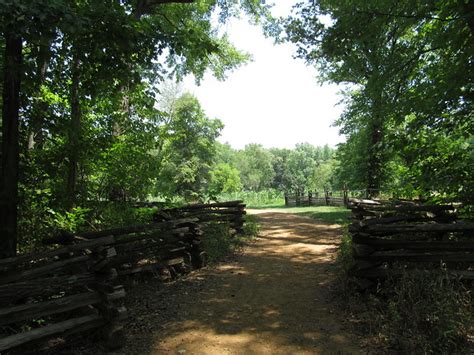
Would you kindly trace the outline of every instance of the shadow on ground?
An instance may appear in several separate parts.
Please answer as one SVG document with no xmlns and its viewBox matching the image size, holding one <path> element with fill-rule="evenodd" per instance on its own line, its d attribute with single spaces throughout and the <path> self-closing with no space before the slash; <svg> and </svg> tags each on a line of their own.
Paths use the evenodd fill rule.
<svg viewBox="0 0 474 355">
<path fill-rule="evenodd" d="M 330 289 L 336 278 L 337 269 L 335 254 L 341 233 L 339 226 L 319 223 L 309 218 L 290 214 L 259 211 L 258 217 L 262 225 L 262 236 L 249 246 L 244 254 L 231 261 L 195 272 L 183 280 L 166 285 L 153 282 L 137 284 L 129 293 L 128 307 L 130 311 L 130 318 L 126 325 L 128 336 L 127 346 L 116 354 L 228 354 L 353 353 L 358 351 L 354 338 L 346 328 L 344 320 L 333 304 Z"/>
</svg>

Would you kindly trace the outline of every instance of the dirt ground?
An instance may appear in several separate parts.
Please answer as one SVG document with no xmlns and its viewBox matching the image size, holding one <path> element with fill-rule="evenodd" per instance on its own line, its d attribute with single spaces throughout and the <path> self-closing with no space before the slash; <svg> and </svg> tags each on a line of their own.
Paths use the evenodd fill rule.
<svg viewBox="0 0 474 355">
<path fill-rule="evenodd" d="M 116 354 L 334 354 L 361 353 L 356 336 L 352 335 L 344 318 L 335 305 L 331 288 L 335 281 L 337 270 L 335 259 L 341 232 L 339 226 L 320 223 L 309 218 L 270 210 L 248 211 L 257 215 L 262 226 L 259 238 L 246 247 L 244 252 L 230 261 L 202 269 L 164 287 L 153 281 L 137 284 L 129 294 L 132 304 L 128 304 L 130 315 L 126 331 L 128 335 L 127 346 Z"/>
</svg>

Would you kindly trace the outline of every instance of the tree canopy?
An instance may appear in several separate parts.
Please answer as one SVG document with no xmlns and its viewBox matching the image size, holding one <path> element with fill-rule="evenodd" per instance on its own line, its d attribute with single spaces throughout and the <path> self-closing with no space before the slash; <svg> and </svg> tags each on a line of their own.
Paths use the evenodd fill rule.
<svg viewBox="0 0 474 355">
<path fill-rule="evenodd" d="M 432 196 L 438 194 L 456 197 L 472 204 L 474 193 L 474 163 L 472 159 L 474 126 L 472 113 L 473 103 L 474 7 L 472 2 L 444 0 L 440 1 L 405 1 L 319 0 L 312 2 L 302 2 L 295 6 L 293 15 L 282 21 L 281 38 L 298 46 L 297 55 L 318 68 L 327 82 L 348 84 L 345 94 L 346 110 L 336 123 L 348 138 L 338 151 L 340 176 L 354 186 L 373 189 L 375 195 L 381 188 L 409 196 Z"/>
</svg>

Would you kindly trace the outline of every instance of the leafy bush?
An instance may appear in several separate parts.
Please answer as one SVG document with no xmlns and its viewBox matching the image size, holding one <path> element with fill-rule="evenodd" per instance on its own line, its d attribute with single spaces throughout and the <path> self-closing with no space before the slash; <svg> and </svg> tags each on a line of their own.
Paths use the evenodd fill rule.
<svg viewBox="0 0 474 355">
<path fill-rule="evenodd" d="M 232 237 L 230 233 L 229 224 L 225 223 L 210 223 L 205 226 L 204 231 L 202 242 L 202 246 L 204 250 L 207 254 L 209 261 L 214 262 L 223 259 L 227 255 L 233 250 L 233 246 Z"/>
<path fill-rule="evenodd" d="M 260 230 L 260 227 L 253 216 L 246 216 L 244 224 L 244 233 L 240 235 L 235 235 L 231 234 L 229 224 L 213 222 L 207 224 L 204 230 L 203 241 L 203 248 L 211 262 L 219 261 L 243 247 L 246 241 L 257 236 Z"/>
<path fill-rule="evenodd" d="M 257 222 L 256 218 L 254 216 L 246 215 L 245 218 L 244 227 L 243 225 L 244 235 L 248 238 L 252 238 L 257 237 L 260 232 L 260 226 Z"/>
<path fill-rule="evenodd" d="M 107 202 L 95 208 L 94 212 L 90 217 L 90 227 L 97 229 L 103 229 L 120 227 L 129 225 L 133 225 L 152 222 L 152 216 L 157 210 L 153 208 L 135 208 L 123 202 Z"/>
<path fill-rule="evenodd" d="M 344 272 L 348 272 L 354 264 L 354 262 L 352 250 L 352 240 L 350 234 L 346 231 L 342 237 L 341 242 L 339 246 L 337 257 L 338 260 L 341 264 L 343 268 Z"/>
</svg>

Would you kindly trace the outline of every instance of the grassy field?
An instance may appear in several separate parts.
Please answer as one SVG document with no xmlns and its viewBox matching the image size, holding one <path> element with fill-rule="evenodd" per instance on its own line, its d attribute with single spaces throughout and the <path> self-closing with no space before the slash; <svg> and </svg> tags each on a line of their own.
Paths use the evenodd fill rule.
<svg viewBox="0 0 474 355">
<path fill-rule="evenodd" d="M 271 206 L 260 206 L 255 209 L 268 209 L 268 208 L 281 210 L 281 212 L 290 213 L 307 216 L 312 218 L 316 220 L 320 220 L 329 223 L 336 224 L 340 224 L 344 225 L 349 223 L 350 210 L 346 209 L 345 207 L 325 206 L 297 207 L 287 207 L 280 205 L 275 205 Z"/>
</svg>

